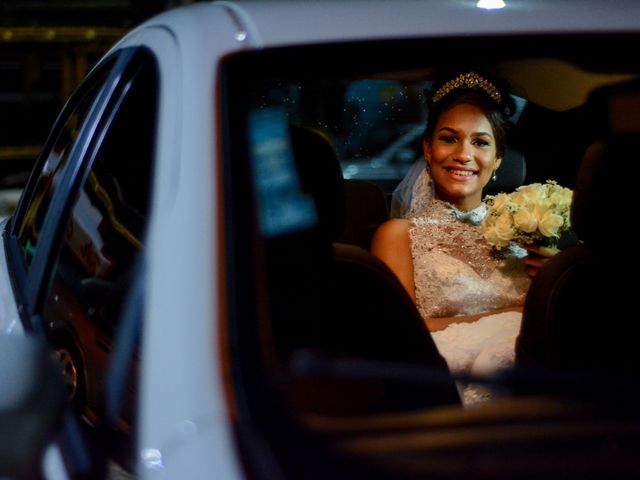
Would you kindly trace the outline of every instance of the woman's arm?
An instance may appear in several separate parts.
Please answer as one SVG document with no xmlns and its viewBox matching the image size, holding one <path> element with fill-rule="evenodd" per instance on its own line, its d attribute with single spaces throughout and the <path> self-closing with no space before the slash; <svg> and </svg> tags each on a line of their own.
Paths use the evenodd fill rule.
<svg viewBox="0 0 640 480">
<path fill-rule="evenodd" d="M 409 233 L 410 221 L 403 219 L 391 219 L 380 226 L 374 235 L 371 246 L 371 253 L 381 259 L 395 274 L 407 291 L 415 303 L 415 286 L 413 276 L 413 262 L 411 252 Z M 472 323 L 483 317 L 494 314 L 511 311 L 521 312 L 523 307 L 511 307 L 472 315 L 466 315 L 425 319 L 425 323 L 430 332 L 446 329 L 451 323 Z"/>
<path fill-rule="evenodd" d="M 391 219 L 381 225 L 376 231 L 372 240 L 371 247 L 371 253 L 381 259 L 395 274 L 409 294 L 415 303 L 415 287 L 413 277 L 413 262 L 411 252 L 409 233 L 410 222 L 405 219 Z"/>
<path fill-rule="evenodd" d="M 507 308 L 500 309 L 473 315 L 467 315 L 448 317 L 431 318 L 425 319 L 425 323 L 429 331 L 432 332 L 443 330 L 451 324 L 458 323 L 472 323 L 480 319 L 480 318 L 495 314 L 512 311 L 517 312 L 522 312 L 522 307 L 509 307 Z"/>
</svg>

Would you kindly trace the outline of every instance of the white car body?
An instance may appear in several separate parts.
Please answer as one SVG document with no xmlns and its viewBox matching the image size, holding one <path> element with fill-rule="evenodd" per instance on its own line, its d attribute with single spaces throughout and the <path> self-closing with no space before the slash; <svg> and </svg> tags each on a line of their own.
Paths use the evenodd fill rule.
<svg viewBox="0 0 640 480">
<path fill-rule="evenodd" d="M 4 254 L 0 260 L 0 330 L 1 334 L 9 335 L 14 334 L 20 335 L 24 334 L 24 329 L 21 323 L 11 285 L 11 280 L 9 276 Z M 8 220 L 4 219 L 0 222 L 0 228 L 3 228 Z M 0 244 L 4 241 L 0 239 Z M 3 249 L 5 245 L 1 245 Z"/>
</svg>

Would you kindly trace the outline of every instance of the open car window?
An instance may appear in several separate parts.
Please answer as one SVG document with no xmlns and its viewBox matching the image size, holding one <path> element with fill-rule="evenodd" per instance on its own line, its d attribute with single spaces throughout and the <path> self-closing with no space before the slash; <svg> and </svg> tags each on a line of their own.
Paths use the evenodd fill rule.
<svg viewBox="0 0 640 480">
<path fill-rule="evenodd" d="M 579 54 L 578 43 L 594 41 L 581 38 L 530 39 L 513 37 L 506 52 L 502 41 L 494 39 L 409 41 L 352 44 L 301 49 L 277 49 L 236 55 L 227 60 L 224 70 L 226 102 L 225 217 L 229 222 L 226 257 L 228 273 L 229 338 L 234 350 L 234 386 L 241 406 L 259 417 L 254 419 L 259 430 L 284 448 L 283 458 L 316 441 L 341 459 L 329 467 L 318 454 L 316 468 L 344 468 L 344 457 L 381 465 L 380 478 L 403 478 L 399 471 L 420 477 L 434 465 L 419 461 L 420 455 L 439 455 L 446 450 L 438 438 L 422 444 L 406 432 L 430 435 L 435 424 L 445 430 L 460 419 L 463 439 L 469 428 L 453 376 L 420 320 L 392 278 L 373 282 L 369 273 L 361 277 L 338 260 L 347 241 L 341 235 L 351 222 L 350 212 L 365 212 L 372 204 L 370 198 L 344 195 L 350 182 L 367 179 L 388 195 L 415 161 L 421 161 L 421 146 L 425 120 L 422 93 L 439 69 L 451 67 L 451 58 L 461 65 L 475 66 L 472 51 L 489 52 L 482 67 L 496 72 L 511 83 L 517 106 L 507 143 L 524 156 L 527 171 L 523 183 L 543 182 L 550 178 L 572 189 L 586 148 L 607 132 L 610 119 L 592 95 L 601 89 L 637 81 L 640 68 L 618 55 L 594 58 Z M 544 402 L 538 412 L 523 392 L 537 391 L 531 385 L 560 385 L 553 372 L 545 371 L 539 376 L 520 376 L 517 368 L 513 377 L 474 379 L 503 389 L 501 408 L 487 404 L 486 416 L 478 412 L 479 431 L 493 425 L 506 435 L 508 420 L 528 414 L 534 423 L 558 412 Z M 458 453 L 480 450 L 483 442 L 478 437 L 454 446 Z M 277 421 L 261 416 L 267 405 Z M 329 152 L 309 132 L 326 139 Z M 341 186 L 336 187 L 334 161 L 338 166 Z M 377 217 L 377 224 L 367 226 L 370 234 L 385 218 Z M 449 466 L 456 457 L 437 457 Z M 611 50 L 621 39 L 609 38 Z M 375 459 L 386 447 L 390 455 Z M 394 445 L 403 453 L 393 459 Z M 366 243 L 356 245 L 367 255 Z"/>
</svg>

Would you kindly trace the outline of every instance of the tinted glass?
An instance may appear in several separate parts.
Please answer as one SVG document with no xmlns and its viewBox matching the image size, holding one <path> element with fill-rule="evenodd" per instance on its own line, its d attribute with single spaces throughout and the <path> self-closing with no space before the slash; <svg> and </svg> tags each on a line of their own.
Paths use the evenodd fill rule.
<svg viewBox="0 0 640 480">
<path fill-rule="evenodd" d="M 480 463 L 493 462 L 483 477 L 509 476 L 503 465 L 514 465 L 512 455 L 521 456 L 516 474 L 536 477 L 559 476 L 566 464 L 576 477 L 591 467 L 571 463 L 572 457 L 591 460 L 610 436 L 592 442 L 602 420 L 600 407 L 564 423 L 544 398 L 521 398 L 530 393 L 549 393 L 577 405 L 603 400 L 612 413 L 627 412 L 635 425 L 635 408 L 625 409 L 631 391 L 602 384 L 628 384 L 629 378 L 617 374 L 633 362 L 614 353 L 634 350 L 599 326 L 602 318 L 625 318 L 601 292 L 624 289 L 601 265 L 617 263 L 610 255 L 597 260 L 597 249 L 587 252 L 589 239 L 575 249 L 567 249 L 544 265 L 562 272 L 555 284 L 543 269 L 538 291 L 525 302 L 518 345 L 526 345 L 533 371 L 516 354 L 516 331 L 499 325 L 489 334 L 456 329 L 464 320 L 464 311 L 447 320 L 454 328 L 440 331 L 419 315 L 412 300 L 362 247 L 368 245 L 331 234 L 342 227 L 370 235 L 387 219 L 388 211 L 379 216 L 379 190 L 359 188 L 373 180 L 392 192 L 402 175 L 399 168 L 414 164 L 424 170 L 421 146 L 424 128 L 423 89 L 431 87 L 438 72 L 450 69 L 452 61 L 466 63 L 479 51 L 500 54 L 509 43 L 511 56 L 487 60 L 494 71 L 507 75 L 518 104 L 507 141 L 526 161 L 526 184 L 551 179 L 570 188 L 588 145 L 611 132 L 607 123 L 611 117 L 633 145 L 640 122 L 626 89 L 613 112 L 600 89 L 638 88 L 638 68 L 612 49 L 596 61 L 591 52 L 586 63 L 575 56 L 587 39 L 508 39 L 492 40 L 436 41 L 345 45 L 247 53 L 226 60 L 228 140 L 225 185 L 229 339 L 239 411 L 270 443 L 290 477 L 349 478 L 360 476 L 390 478 L 474 477 Z M 445 396 L 455 377 L 463 387 L 475 381 L 493 390 L 471 415 L 459 400 Z M 455 277 L 455 295 L 472 263 L 441 255 L 432 265 L 448 274 L 420 279 L 423 286 Z M 503 354 L 517 357 L 510 371 L 486 366 Z M 503 432 L 495 458 L 488 459 L 486 439 L 497 431 Z M 613 436 L 634 456 L 638 442 L 619 430 Z M 601 173 L 594 203 L 599 205 L 597 192 L 618 184 Z M 567 424 L 580 425 L 554 444 L 551 431 L 564 431 Z M 505 340 L 503 353 L 490 352 L 488 338 Z M 573 266 L 579 281 L 570 283 L 559 266 Z M 562 285 L 570 287 L 546 304 L 539 300 Z M 618 159 L 630 157 L 612 149 L 603 171 Z M 428 214 L 413 224 L 437 225 L 441 220 Z M 444 234 L 433 250 L 456 247 Z M 463 327 L 483 329 L 489 323 L 475 319 Z M 317 216 L 303 215 L 309 195 Z M 616 469 L 619 461 L 606 459 L 597 466 Z M 544 459 L 551 451 L 559 460 L 554 466 Z M 333 171 L 338 159 L 342 165 L 342 180 Z M 597 363 L 599 371 L 592 378 L 586 369 Z M 530 471 L 533 463 L 552 474 Z M 533 451 L 543 452 L 536 463 L 530 460 Z M 591 158 L 585 175 L 595 174 Z M 507 175 L 505 158 L 498 176 Z M 615 199 L 631 191 L 619 188 Z M 415 249 L 432 249 L 426 241 Z M 447 349 L 447 334 L 456 349 Z M 505 319 L 487 311 L 484 317 Z M 614 364 L 614 375 L 602 368 Z M 547 319 L 558 311 L 555 325 Z M 461 441 L 454 446 L 447 441 L 454 437 Z M 537 52 L 522 53 L 534 44 Z M 262 462 L 251 465 L 258 472 Z"/>
<path fill-rule="evenodd" d="M 83 124 L 87 118 L 91 106 L 98 93 L 108 69 L 106 67 L 93 83 L 77 101 L 77 105 L 65 120 L 49 150 L 43 153 L 45 159 L 42 165 L 42 169 L 33 189 L 30 203 L 27 208 L 18 232 L 18 238 L 24 257 L 26 265 L 30 265 L 35 253 L 45 216 L 52 198 L 61 179 L 71 151 Z"/>
<path fill-rule="evenodd" d="M 104 392 L 104 375 L 123 304 L 131 285 L 136 258 L 142 247 L 148 212 L 153 149 L 156 122 L 157 74 L 154 63 L 149 59 L 138 60 L 138 70 L 120 93 L 121 97 L 114 102 L 116 109 L 98 135 L 103 136 L 85 180 L 75 198 L 65 229 L 61 247 L 55 264 L 50 288 L 46 295 L 43 316 L 45 327 L 57 351 L 72 357 L 77 375 L 76 384 L 71 393 L 80 409 L 91 418 L 100 418 Z M 127 419 L 121 426 L 127 432 L 132 402 L 130 397 L 123 418 Z"/>
<path fill-rule="evenodd" d="M 281 80 L 260 82 L 256 89 L 257 93 L 251 96 L 253 109 L 260 111 L 277 109 L 285 114 L 290 122 L 320 131 L 331 140 L 337 152 L 345 179 L 370 180 L 387 189 L 402 179 L 413 163 L 422 156 L 422 142 L 426 121 L 424 90 L 430 86 L 430 81 L 410 79 L 382 79 L 366 78 L 354 80 L 350 78 L 318 79 L 314 78 L 294 81 Z M 526 103 L 525 99 L 514 96 L 518 108 L 511 120 L 516 123 Z"/>
<path fill-rule="evenodd" d="M 331 139 L 338 153 L 346 178 L 364 178 L 372 180 L 395 180 L 400 179 L 420 153 L 421 137 L 425 122 L 424 112 L 421 107 L 423 82 L 370 79 L 320 79 L 306 79 L 295 81 L 266 81 L 257 87 L 257 94 L 252 95 L 252 107 L 258 110 L 276 108 L 284 112 L 292 123 L 319 130 Z"/>
</svg>

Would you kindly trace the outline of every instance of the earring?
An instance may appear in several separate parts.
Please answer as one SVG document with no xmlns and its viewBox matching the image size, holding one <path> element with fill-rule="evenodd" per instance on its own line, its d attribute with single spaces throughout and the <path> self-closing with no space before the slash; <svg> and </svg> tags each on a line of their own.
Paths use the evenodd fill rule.
<svg viewBox="0 0 640 480">
<path fill-rule="evenodd" d="M 497 179 L 497 176 L 495 170 L 491 178 L 493 182 L 494 180 L 494 183 Z"/>
</svg>

